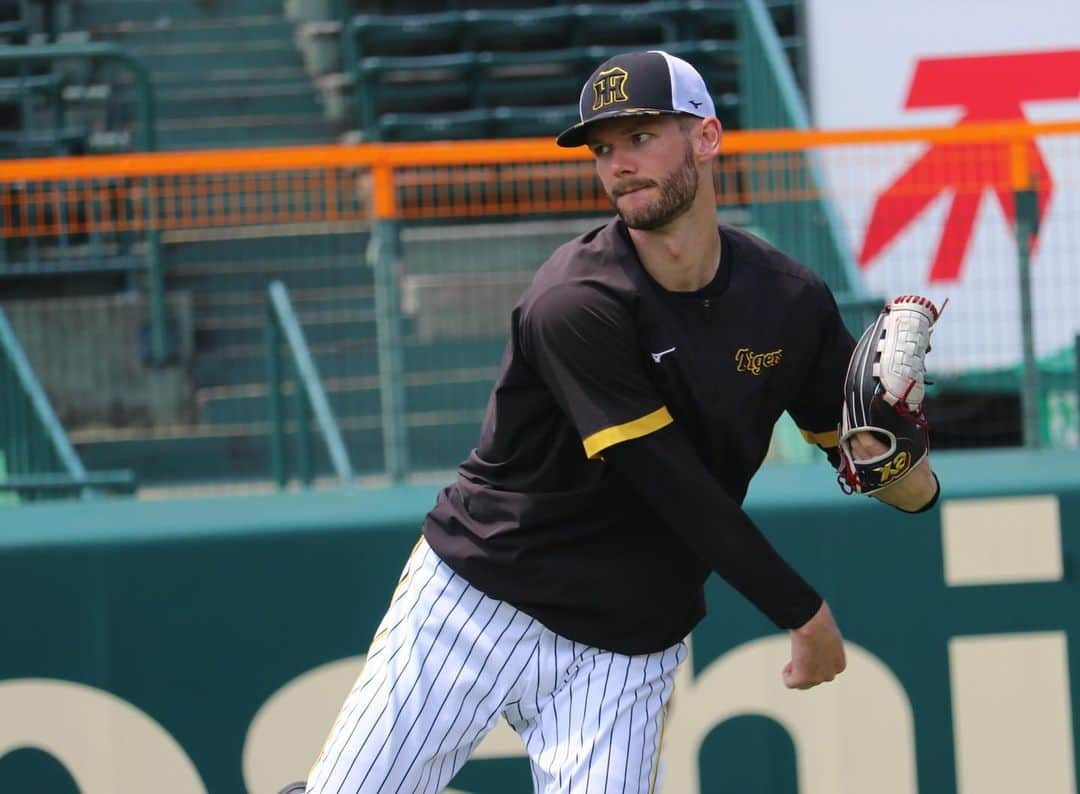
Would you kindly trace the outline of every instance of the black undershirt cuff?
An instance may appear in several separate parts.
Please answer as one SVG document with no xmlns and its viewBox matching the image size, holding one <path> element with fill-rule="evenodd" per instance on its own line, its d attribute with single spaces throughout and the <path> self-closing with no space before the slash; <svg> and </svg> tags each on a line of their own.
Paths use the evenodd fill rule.
<svg viewBox="0 0 1080 794">
<path fill-rule="evenodd" d="M 940 482 L 937 477 L 936 473 L 932 472 L 935 482 L 935 491 L 932 497 L 926 504 L 919 508 L 914 510 L 905 510 L 894 505 L 890 505 L 903 512 L 909 514 L 916 514 L 926 512 L 933 508 L 939 500 L 941 490 L 940 486 Z"/>
</svg>

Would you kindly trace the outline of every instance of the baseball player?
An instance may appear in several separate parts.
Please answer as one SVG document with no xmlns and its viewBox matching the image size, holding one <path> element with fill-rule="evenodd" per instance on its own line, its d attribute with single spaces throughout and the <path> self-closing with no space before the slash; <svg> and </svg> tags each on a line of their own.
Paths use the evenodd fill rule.
<svg viewBox="0 0 1080 794">
<path fill-rule="evenodd" d="M 825 601 L 777 552 L 740 506 L 751 478 L 765 457 L 773 425 L 785 409 L 838 466 L 845 485 L 912 512 L 934 504 L 939 488 L 928 464 L 921 411 L 922 361 L 934 316 L 915 299 L 887 310 L 878 330 L 859 344 L 873 353 L 849 368 L 856 347 L 826 286 L 813 272 L 745 231 L 717 224 L 712 164 L 721 146 L 721 130 L 705 82 L 690 64 L 661 51 L 619 54 L 599 66 L 582 88 L 579 123 L 558 136 L 560 146 L 588 145 L 618 217 L 554 251 L 512 311 L 510 336 L 477 446 L 436 501 L 371 645 L 365 666 L 308 777 L 307 792 L 436 792 L 443 789 L 498 719 L 507 719 L 527 747 L 536 792 L 582 794 L 652 792 L 675 669 L 686 656 L 684 638 L 705 614 L 703 583 L 711 571 L 720 575 L 791 637 L 791 660 L 780 673 L 785 686 L 803 689 L 834 679 L 846 666 L 842 638 Z M 885 382 L 886 356 L 877 349 L 900 330 L 909 356 L 897 363 L 899 386 Z M 899 392 L 872 416 L 858 400 L 865 381 Z M 882 410 L 895 414 L 896 424 L 872 434 Z"/>
</svg>

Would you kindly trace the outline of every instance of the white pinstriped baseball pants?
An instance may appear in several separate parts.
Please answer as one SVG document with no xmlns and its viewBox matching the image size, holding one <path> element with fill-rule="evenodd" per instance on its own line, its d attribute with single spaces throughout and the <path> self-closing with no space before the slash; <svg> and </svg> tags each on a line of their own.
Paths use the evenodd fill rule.
<svg viewBox="0 0 1080 794">
<path fill-rule="evenodd" d="M 456 574 L 421 540 L 409 559 L 387 613 L 377 631 L 363 671 L 346 700 L 309 775 L 307 794 L 434 794 L 445 787 L 502 714 L 521 737 L 530 756 L 534 789 L 545 794 L 645 794 L 653 789 L 667 704 L 671 695 L 675 670 L 687 653 L 683 642 L 654 655 L 625 656 L 567 640 L 507 603 L 489 598 Z"/>
</svg>

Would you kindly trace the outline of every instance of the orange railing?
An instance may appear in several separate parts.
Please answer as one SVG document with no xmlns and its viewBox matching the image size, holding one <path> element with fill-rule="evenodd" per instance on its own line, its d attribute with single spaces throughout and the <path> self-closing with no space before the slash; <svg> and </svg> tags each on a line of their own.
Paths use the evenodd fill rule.
<svg viewBox="0 0 1080 794">
<path fill-rule="evenodd" d="M 297 296 L 302 321 L 316 332 L 313 348 L 342 378 L 329 389 L 345 428 L 378 428 L 376 383 L 358 382 L 374 373 L 343 358 L 371 341 L 369 324 L 385 330 L 400 286 L 408 322 L 399 343 L 422 360 L 425 345 L 505 331 L 505 305 L 560 234 L 582 228 L 579 217 L 611 213 L 586 149 L 560 149 L 549 140 L 504 140 L 135 154 L 0 162 L 0 275 L 51 266 L 65 250 L 121 250 L 132 241 L 160 234 L 166 272 L 180 273 L 193 304 L 194 345 L 205 367 L 232 379 L 198 384 L 199 437 L 257 437 L 266 430 L 240 401 L 263 388 L 254 339 L 263 319 L 244 308 L 263 305 L 236 272 L 338 265 L 342 282 L 313 279 Z M 823 274 L 837 293 L 857 301 L 917 291 L 950 302 L 933 356 L 934 369 L 960 387 L 1015 394 L 1018 361 L 1066 360 L 1080 327 L 1080 278 L 1074 264 L 1080 248 L 1080 121 L 963 124 L 958 127 L 827 131 L 741 131 L 727 133 L 714 173 L 719 207 L 735 222 L 746 223 Z M 462 357 L 450 372 L 424 370 L 402 376 L 418 407 L 404 418 L 409 434 L 431 433 L 429 448 L 441 442 L 434 428 L 465 405 L 482 407 L 475 393 L 462 398 L 447 385 L 497 361 L 484 346 L 482 359 Z M 1018 297 L 1017 195 L 1032 198 L 1038 238 L 1026 254 L 1031 263 L 1030 328 Z M 1046 405 L 1069 405 L 1062 376 L 1042 380 Z M 529 224 L 536 218 L 558 221 L 556 234 Z M 445 401 L 436 400 L 434 381 L 448 389 Z M 1064 436 L 1049 422 L 1044 438 Z M 400 247 L 401 267 L 389 262 Z"/>
<path fill-rule="evenodd" d="M 10 161 L 0 167 L 0 215 L 5 235 L 50 235 L 62 231 L 127 231 L 357 219 L 474 217 L 484 215 L 593 212 L 607 209 L 607 201 L 597 188 L 586 149 L 562 149 L 545 139 L 503 140 L 134 154 Z M 959 127 L 832 131 L 740 131 L 727 133 L 716 169 L 720 204 L 738 205 L 754 201 L 798 201 L 822 195 L 823 187 L 800 177 L 805 153 L 917 144 L 953 149 L 950 170 L 954 190 L 1026 189 L 1036 173 L 1033 138 L 1080 134 L 1080 122 L 965 124 Z M 52 209 L 81 205 L 83 212 L 56 213 Z M 851 185 L 831 185 L 833 192 L 851 192 Z M 36 191 L 17 191 L 14 186 L 36 184 Z M 471 195 L 468 188 L 488 190 Z"/>
</svg>

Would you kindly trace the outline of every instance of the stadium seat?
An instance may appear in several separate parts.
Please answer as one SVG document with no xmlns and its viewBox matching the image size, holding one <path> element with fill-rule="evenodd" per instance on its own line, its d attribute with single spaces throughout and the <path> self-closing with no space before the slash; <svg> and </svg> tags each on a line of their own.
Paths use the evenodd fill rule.
<svg viewBox="0 0 1080 794">
<path fill-rule="evenodd" d="M 89 145 L 90 130 L 79 127 L 61 127 L 42 130 L 0 130 L 0 159 L 11 158 L 66 156 L 85 154 Z"/>
<path fill-rule="evenodd" d="M 380 117 L 387 113 L 433 113 L 469 109 L 472 98 L 473 73 L 477 63 L 477 55 L 473 53 L 455 53 L 435 56 L 369 57 L 360 60 L 357 68 L 356 99 L 361 126 L 367 133 L 379 129 Z"/>
<path fill-rule="evenodd" d="M 429 14 L 387 15 L 366 14 L 354 17 L 347 28 L 346 52 L 351 47 L 350 57 L 357 63 L 365 58 L 373 56 L 422 56 L 461 51 L 465 21 L 463 13 L 454 11 Z"/>
<path fill-rule="evenodd" d="M 595 65 L 625 48 L 622 44 L 611 44 L 542 50 L 462 52 L 427 56 L 371 57 L 360 60 L 354 89 L 358 120 L 366 139 L 414 140 L 426 130 L 440 137 L 478 137 L 487 131 L 500 136 L 553 134 L 560 119 L 573 121 L 583 73 L 587 74 Z M 719 116 L 726 127 L 737 126 L 737 82 L 738 48 L 735 42 L 710 40 L 658 42 L 644 46 L 661 47 L 694 63 L 713 87 Z M 433 113 L 438 115 L 429 124 L 424 117 Z M 595 6 L 588 6 L 587 15 L 596 13 Z M 468 112 L 487 108 L 491 113 Z M 549 21 L 557 15 L 543 15 Z"/>
<path fill-rule="evenodd" d="M 543 7 L 555 7 L 571 5 L 557 0 L 511 0 L 446 0 L 447 8 L 451 9 L 466 10 L 534 10 Z"/>
<path fill-rule="evenodd" d="M 0 0 L 0 44 L 5 45 L 26 43 L 30 33 L 28 4 L 25 0 Z"/>
<path fill-rule="evenodd" d="M 478 104 L 489 107 L 503 105 L 516 106 L 573 105 L 581 87 L 582 76 L 592 68 L 596 51 L 590 48 L 579 47 L 568 49 L 503 53 L 488 52 L 480 53 L 477 60 L 475 98 Z"/>
<path fill-rule="evenodd" d="M 407 3 L 402 3 L 398 0 L 346 0 L 346 3 L 351 3 L 354 10 L 359 13 L 367 13 L 402 17 L 407 16 L 432 13 L 438 13 L 450 10 L 460 10 L 459 4 L 450 0 L 411 0 Z M 463 4 L 471 7 L 471 2 Z"/>
<path fill-rule="evenodd" d="M 351 3 L 357 13 L 373 13 L 402 16 L 411 14 L 434 13 L 445 11 L 488 10 L 505 10 L 509 9 L 528 10 L 544 7 L 568 5 L 557 0 L 412 0 L 408 3 L 403 3 L 398 0 L 345 0 Z"/>
<path fill-rule="evenodd" d="M 85 152 L 89 133 L 85 128 L 65 125 L 62 91 L 63 77 L 59 70 L 49 67 L 32 70 L 26 67 L 13 67 L 5 70 L 0 79 L 0 158 L 49 156 L 79 154 Z"/>
<path fill-rule="evenodd" d="M 573 5 L 545 8 L 511 9 L 502 8 L 490 10 L 470 9 L 463 12 L 464 28 L 463 49 L 476 51 L 515 52 L 558 49 L 567 45 L 573 38 L 576 32 L 577 11 Z"/>
<path fill-rule="evenodd" d="M 736 22 L 737 3 L 730 0 L 688 0 L 688 2 L 680 3 L 672 18 L 678 26 L 680 40 L 690 40 L 696 38 L 717 39 L 735 41 L 737 37 Z"/>
<path fill-rule="evenodd" d="M 497 107 L 493 109 L 494 135 L 499 138 L 516 137 L 543 137 L 554 136 L 563 130 L 579 121 L 578 108 L 573 105 L 525 107 Z"/>
<path fill-rule="evenodd" d="M 575 6 L 575 43 L 587 45 L 609 45 L 624 49 L 631 49 L 643 46 L 660 46 L 678 39 L 679 31 L 674 21 L 675 14 L 685 3 L 668 1 L 607 5 L 591 3 Z M 692 38 L 699 38 L 700 34 L 696 32 Z"/>
<path fill-rule="evenodd" d="M 738 34 L 736 23 L 737 3 L 730 0 L 690 0 L 684 3 L 678 3 L 672 17 L 678 27 L 678 36 L 681 41 L 710 40 L 737 42 Z M 800 0 L 771 0 L 768 4 L 769 12 L 784 47 L 790 52 L 803 46 L 798 15 L 801 4 Z"/>
<path fill-rule="evenodd" d="M 376 127 L 378 139 L 388 141 L 408 141 L 470 139 L 493 137 L 493 112 L 485 107 L 448 112 L 427 112 L 387 113 L 380 116 Z"/>
<path fill-rule="evenodd" d="M 737 0 L 653 0 L 649 2 L 526 3 L 465 0 L 447 0 L 444 5 L 428 4 L 429 13 L 369 13 L 353 18 L 345 45 L 355 50 L 355 120 L 364 139 L 403 135 L 419 103 L 441 115 L 433 129 L 441 135 L 459 128 L 469 138 L 485 126 L 484 114 L 455 115 L 471 109 L 488 108 L 491 127 L 498 135 L 548 133 L 556 118 L 570 115 L 584 74 L 605 58 L 628 49 L 662 48 L 694 63 L 711 87 L 721 122 L 727 127 L 739 127 L 738 72 L 739 50 L 736 27 Z M 801 46 L 796 23 L 798 0 L 774 0 L 768 7 L 787 38 L 782 40 L 789 53 Z M 391 124 L 379 120 L 383 113 L 396 114 Z M 390 11 L 381 5 L 367 5 L 367 10 Z M 494 108 L 522 108 L 522 113 Z M 383 60 L 367 60 L 379 53 Z"/>
</svg>

